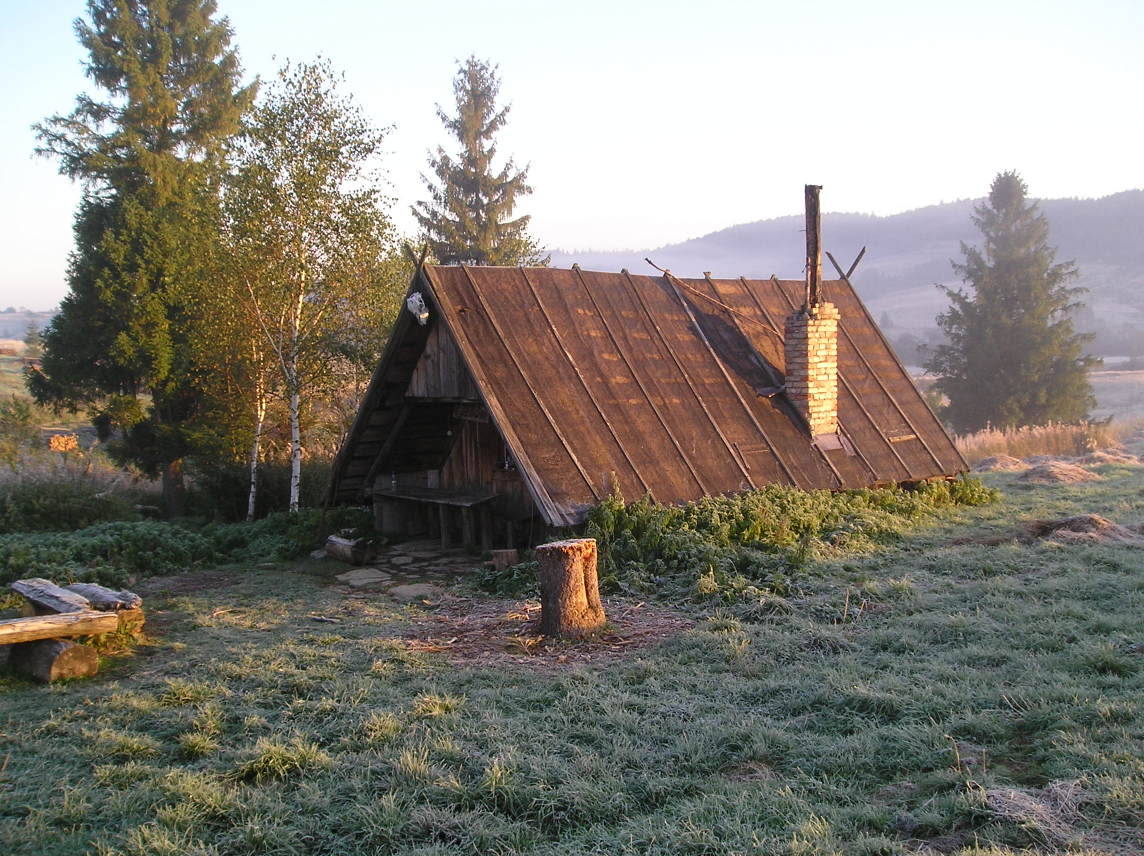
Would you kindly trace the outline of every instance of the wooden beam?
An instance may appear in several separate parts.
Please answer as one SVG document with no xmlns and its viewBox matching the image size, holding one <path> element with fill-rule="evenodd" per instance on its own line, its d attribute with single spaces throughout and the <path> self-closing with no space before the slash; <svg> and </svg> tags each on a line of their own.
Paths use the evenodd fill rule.
<svg viewBox="0 0 1144 856">
<path fill-rule="evenodd" d="M 101 612 L 85 611 L 11 619 L 0 621 L 0 644 L 10 644 L 54 638 L 91 635 L 112 632 L 118 629 L 119 619 L 115 612 Z"/>
<path fill-rule="evenodd" d="M 363 484 L 372 484 L 376 476 L 379 467 L 384 457 L 388 456 L 412 411 L 412 405 L 405 403 L 400 411 L 389 432 L 372 462 L 363 480 Z"/>
<path fill-rule="evenodd" d="M 806 307 L 816 307 L 820 300 L 820 286 L 822 274 L 821 223 L 819 195 L 823 187 L 809 184 L 804 187 L 805 198 L 806 246 Z"/>
<path fill-rule="evenodd" d="M 73 583 L 63 588 L 88 599 L 92 608 L 98 611 L 136 609 L 142 606 L 142 598 L 138 595 L 127 590 L 116 591 L 97 584 L 89 583 Z"/>
<path fill-rule="evenodd" d="M 29 578 L 12 582 L 9 587 L 28 601 L 36 610 L 38 614 L 51 613 L 73 613 L 90 609 L 91 605 L 88 598 L 79 593 L 62 588 L 44 578 Z"/>
</svg>

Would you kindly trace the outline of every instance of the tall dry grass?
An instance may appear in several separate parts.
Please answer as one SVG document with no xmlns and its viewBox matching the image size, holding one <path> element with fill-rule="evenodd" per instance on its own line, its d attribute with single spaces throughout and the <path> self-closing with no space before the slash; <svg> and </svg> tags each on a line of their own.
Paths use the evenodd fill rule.
<svg viewBox="0 0 1144 856">
<path fill-rule="evenodd" d="M 138 518 L 137 506 L 157 504 L 159 494 L 158 485 L 137 473 L 118 467 L 99 451 L 80 449 L 69 444 L 65 452 L 39 448 L 18 448 L 4 458 L 0 466 L 0 533 L 75 529 L 104 521 Z"/>
<path fill-rule="evenodd" d="M 1023 458 L 1038 455 L 1070 457 L 1083 455 L 1093 451 L 1117 445 L 1125 434 L 1132 428 L 1131 424 L 1105 421 L 1070 424 L 1051 423 L 1043 426 L 1027 426 L 1015 429 L 986 429 L 975 433 L 955 436 L 956 445 L 971 466 L 989 457 L 1001 455 Z"/>
</svg>

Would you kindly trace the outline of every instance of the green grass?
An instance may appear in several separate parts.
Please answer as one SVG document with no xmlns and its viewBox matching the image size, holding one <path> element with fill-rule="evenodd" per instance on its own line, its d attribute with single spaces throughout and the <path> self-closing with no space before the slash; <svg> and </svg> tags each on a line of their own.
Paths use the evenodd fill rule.
<svg viewBox="0 0 1144 856">
<path fill-rule="evenodd" d="M 147 608 L 159 640 L 107 665 L 96 679 L 47 687 L 0 680 L 0 852 L 7 854 L 585 854 L 900 854 L 930 851 L 985 856 L 1028 852 L 1137 853 L 1144 850 L 1144 651 L 1144 551 L 1120 546 L 1065 546 L 1016 540 L 1026 521 L 1091 511 L 1128 525 L 1144 521 L 1141 469 L 1104 467 L 1104 482 L 1030 488 L 1003 474 L 988 477 L 1005 492 L 1002 502 L 926 518 L 872 550 L 808 556 L 786 594 L 753 599 L 679 601 L 698 621 L 693 631 L 607 666 L 452 665 L 436 655 L 410 652 L 392 639 L 407 626 L 408 609 L 378 599 L 346 599 L 303 563 L 294 569 L 230 568 L 204 590 L 148 596 Z M 1021 802 L 1061 795 L 1050 816 L 1020 811 Z M 312 625 L 306 615 L 341 617 L 337 625 Z"/>
</svg>

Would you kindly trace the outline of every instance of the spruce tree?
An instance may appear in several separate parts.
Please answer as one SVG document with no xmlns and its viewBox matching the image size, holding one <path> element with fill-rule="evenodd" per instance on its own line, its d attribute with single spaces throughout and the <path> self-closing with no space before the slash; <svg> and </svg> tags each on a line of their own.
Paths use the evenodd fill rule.
<svg viewBox="0 0 1144 856">
<path fill-rule="evenodd" d="M 254 86 L 241 86 L 241 70 L 226 18 L 215 20 L 215 0 L 88 0 L 88 19 L 75 22 L 77 37 L 88 52 L 85 73 L 104 94 L 102 101 L 81 93 L 71 114 L 52 117 L 36 127 L 41 143 L 39 153 L 59 158 L 61 172 L 83 183 L 84 195 L 75 219 L 75 246 L 69 266 L 69 292 L 58 315 L 44 331 L 43 369 L 28 380 L 36 399 L 60 407 L 92 406 L 95 423 L 106 433 L 119 428 L 123 457 L 163 475 L 169 502 L 177 499 L 186 440 L 179 428 L 194 406 L 195 395 L 184 370 L 189 318 L 185 305 L 215 238 L 209 213 L 224 143 L 237 129 L 254 96 Z"/>
<path fill-rule="evenodd" d="M 1056 250 L 1048 245 L 1049 225 L 1036 202 L 1027 199 L 1027 185 L 1014 170 L 996 175 L 988 199 L 974 208 L 973 221 L 985 238 L 981 249 L 962 244 L 963 263 L 952 263 L 955 271 L 972 291 L 943 287 L 952 305 L 936 319 L 949 341 L 934 349 L 925 367 L 939 376 L 935 387 L 949 399 L 946 416 L 959 433 L 990 427 L 1004 428 L 1083 420 L 1094 403 L 1086 372 L 1098 361 L 1082 352 L 1090 336 L 1075 333 L 1069 314 L 1079 306 L 1075 299 L 1085 290 L 1069 285 L 1078 274 L 1073 262 L 1055 262 Z"/>
<path fill-rule="evenodd" d="M 511 157 L 497 170 L 495 136 L 504 125 L 510 108 L 496 106 L 500 86 L 495 67 L 472 56 L 460 64 L 453 84 L 457 115 L 449 116 L 438 106 L 438 117 L 460 146 L 455 157 L 440 146 L 429 161 L 436 179 L 424 177 L 430 198 L 412 207 L 431 252 L 442 264 L 507 265 L 547 264 L 548 259 L 527 232 L 529 216 L 512 217 L 520 198 L 532 192 L 527 182 L 527 169 L 517 169 Z"/>
</svg>

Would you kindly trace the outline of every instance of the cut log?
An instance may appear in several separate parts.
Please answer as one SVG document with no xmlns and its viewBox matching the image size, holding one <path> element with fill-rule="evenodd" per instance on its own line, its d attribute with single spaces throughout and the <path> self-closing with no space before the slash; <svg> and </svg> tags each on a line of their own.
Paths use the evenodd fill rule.
<svg viewBox="0 0 1144 856">
<path fill-rule="evenodd" d="M 0 644 L 8 644 L 63 637 L 91 635 L 116 631 L 119 626 L 119 618 L 115 612 L 98 612 L 86 611 L 11 619 L 0 621 Z"/>
<path fill-rule="evenodd" d="M 364 538 L 352 539 L 334 535 L 330 535 L 327 540 L 325 550 L 328 556 L 347 563 L 358 565 L 363 564 L 372 558 L 372 552 Z"/>
<path fill-rule="evenodd" d="M 492 560 L 495 570 L 502 571 L 519 563 L 519 553 L 517 549 L 499 549 L 491 551 Z"/>
<path fill-rule="evenodd" d="M 145 617 L 143 609 L 139 608 L 127 609 L 117 610 L 116 614 L 118 618 L 118 630 L 135 635 L 139 634 L 142 630 L 145 623 Z"/>
<path fill-rule="evenodd" d="M 541 595 L 541 617 L 540 630 L 544 635 L 579 638 L 589 635 L 604 625 L 605 617 L 599 591 L 597 568 L 597 548 L 595 539 L 572 539 L 543 544 L 536 548 Z"/>
<path fill-rule="evenodd" d="M 42 683 L 47 683 L 60 679 L 92 676 L 98 672 L 99 660 L 96 651 L 88 646 L 58 639 L 47 639 L 12 645 L 9 657 L 9 668 L 16 673 Z"/>
<path fill-rule="evenodd" d="M 90 609 L 90 603 L 87 598 L 73 591 L 66 590 L 43 578 L 28 578 L 11 583 L 10 588 L 25 598 L 39 614 L 52 613 L 72 613 Z"/>
<path fill-rule="evenodd" d="M 73 583 L 64 587 L 65 590 L 75 593 L 88 600 L 92 609 L 103 611 L 115 611 L 136 609 L 142 606 L 142 598 L 133 592 L 125 591 L 115 591 L 100 585 L 91 583 Z"/>
</svg>

